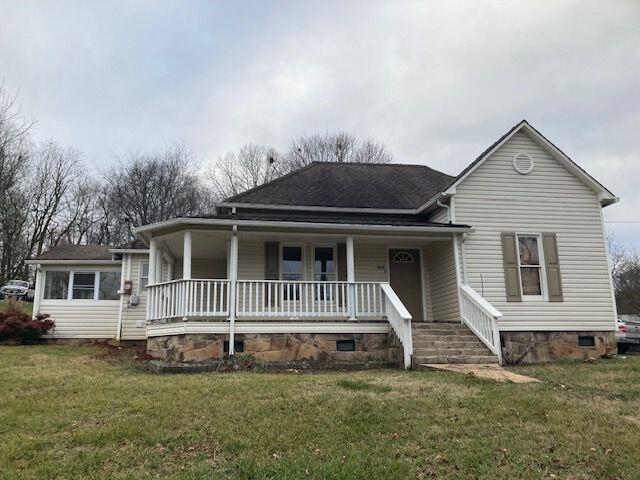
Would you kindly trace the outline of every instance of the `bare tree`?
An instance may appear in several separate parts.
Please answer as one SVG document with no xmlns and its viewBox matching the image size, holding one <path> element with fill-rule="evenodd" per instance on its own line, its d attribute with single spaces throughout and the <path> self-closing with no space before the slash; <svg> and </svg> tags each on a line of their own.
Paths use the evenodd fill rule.
<svg viewBox="0 0 640 480">
<path fill-rule="evenodd" d="M 278 152 L 272 147 L 251 144 L 247 144 L 237 152 L 230 152 L 219 158 L 208 173 L 208 177 L 218 198 L 225 198 L 233 196 L 267 182 L 285 173 L 285 167 Z"/>
<path fill-rule="evenodd" d="M 56 224 L 56 218 L 59 214 L 61 206 L 79 180 L 83 171 L 80 152 L 69 147 L 63 147 L 51 140 L 42 144 L 34 155 L 33 165 L 28 186 L 27 186 L 30 198 L 29 207 L 30 237 L 28 245 L 29 252 L 36 255 L 42 253 L 44 247 L 52 226 Z M 63 231 L 68 227 L 62 226 Z"/>
<path fill-rule="evenodd" d="M 8 95 L 4 87 L 4 82 L 0 82 L 0 282 L 15 275 L 25 255 L 24 235 L 27 223 L 28 205 L 23 186 L 28 174 L 30 158 L 30 145 L 28 133 L 32 123 L 25 120 L 20 114 L 17 102 L 17 96 Z"/>
<path fill-rule="evenodd" d="M 613 237 L 609 237 L 607 240 L 609 255 L 611 261 L 612 275 L 618 312 L 620 314 L 629 314 L 640 315 L 640 252 L 636 249 L 623 244 Z"/>
<path fill-rule="evenodd" d="M 326 132 L 322 134 L 305 134 L 292 140 L 285 156 L 287 161 L 289 170 L 294 170 L 305 166 L 312 162 L 346 162 L 369 163 L 389 163 L 393 160 L 393 156 L 382 143 L 367 139 L 360 139 L 345 132 L 330 133 Z"/>
<path fill-rule="evenodd" d="M 122 224 L 127 225 L 130 235 L 135 227 L 176 217 L 201 214 L 207 203 L 208 192 L 197 173 L 191 153 L 182 145 L 173 145 L 158 153 L 150 154 L 130 153 L 124 158 L 119 159 L 119 164 L 108 171 L 105 176 L 108 192 L 108 202 L 102 206 L 112 209 Z"/>
<path fill-rule="evenodd" d="M 237 152 L 229 152 L 217 160 L 207 175 L 217 199 L 233 196 L 314 162 L 388 163 L 392 161 L 392 155 L 382 143 L 367 139 L 360 139 L 346 132 L 307 134 L 294 138 L 284 153 L 280 153 L 272 147 L 250 144 L 245 145 Z"/>
</svg>

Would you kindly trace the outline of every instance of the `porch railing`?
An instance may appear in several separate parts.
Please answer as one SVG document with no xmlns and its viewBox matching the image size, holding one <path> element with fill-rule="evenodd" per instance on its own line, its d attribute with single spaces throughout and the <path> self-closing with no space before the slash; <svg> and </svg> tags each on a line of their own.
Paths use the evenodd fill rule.
<svg viewBox="0 0 640 480">
<path fill-rule="evenodd" d="M 383 318 L 385 314 L 384 296 L 379 282 L 323 282 L 248 280 L 237 280 L 236 285 L 236 318 L 249 317 L 316 318 L 320 317 L 335 318 Z M 186 317 L 225 317 L 229 315 L 229 306 L 230 284 L 228 280 L 191 279 L 193 280 L 176 280 L 147 286 L 148 304 L 148 321 Z"/>
<path fill-rule="evenodd" d="M 147 286 L 148 320 L 157 320 L 184 317 L 225 317 L 229 315 L 229 280 L 207 280 L 203 279 L 193 280 L 183 280 L 171 281 Z"/>
<path fill-rule="evenodd" d="M 503 314 L 499 311 L 470 286 L 466 284 L 459 285 L 460 297 L 461 319 L 473 332 L 498 358 L 501 364 L 502 360 L 498 322 Z"/>
<path fill-rule="evenodd" d="M 237 317 L 286 317 L 290 318 L 305 317 L 330 317 L 334 318 L 345 317 L 384 317 L 384 306 L 379 283 L 369 282 L 359 282 L 351 284 L 344 282 L 322 281 L 237 280 L 236 313 Z M 350 308 L 350 297 L 355 299 L 354 312 Z"/>
<path fill-rule="evenodd" d="M 391 286 L 387 283 L 380 284 L 385 297 L 385 307 L 387 320 L 396 334 L 403 348 L 403 357 L 404 367 L 407 369 L 411 367 L 411 358 L 413 354 L 411 322 L 412 317 Z"/>
</svg>

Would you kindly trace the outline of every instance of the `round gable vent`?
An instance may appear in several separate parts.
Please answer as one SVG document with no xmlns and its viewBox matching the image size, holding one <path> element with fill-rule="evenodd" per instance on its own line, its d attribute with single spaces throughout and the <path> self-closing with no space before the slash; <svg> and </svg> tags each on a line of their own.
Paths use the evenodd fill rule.
<svg viewBox="0 0 640 480">
<path fill-rule="evenodd" d="M 528 174 L 533 170 L 534 166 L 533 159 L 529 156 L 525 154 L 519 154 L 514 157 L 513 162 L 513 166 L 515 170 L 519 173 L 524 175 Z"/>
</svg>

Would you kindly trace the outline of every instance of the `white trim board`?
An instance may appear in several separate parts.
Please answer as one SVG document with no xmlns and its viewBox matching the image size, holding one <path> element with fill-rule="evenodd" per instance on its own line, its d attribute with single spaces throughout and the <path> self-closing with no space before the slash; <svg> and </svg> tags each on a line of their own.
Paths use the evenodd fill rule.
<svg viewBox="0 0 640 480">
<path fill-rule="evenodd" d="M 243 322 L 235 323 L 235 334 L 262 333 L 360 333 L 387 333 L 391 330 L 388 322 Z M 178 322 L 166 324 L 147 325 L 147 337 L 200 333 L 229 333 L 229 322 Z"/>
</svg>

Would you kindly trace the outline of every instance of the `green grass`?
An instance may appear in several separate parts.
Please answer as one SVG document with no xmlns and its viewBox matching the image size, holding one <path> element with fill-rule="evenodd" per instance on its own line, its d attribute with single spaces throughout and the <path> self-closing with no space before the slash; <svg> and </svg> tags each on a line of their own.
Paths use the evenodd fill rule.
<svg viewBox="0 0 640 480">
<path fill-rule="evenodd" d="M 21 301 L 17 303 L 22 307 L 23 311 L 24 311 L 30 315 L 32 314 L 33 308 L 33 303 L 31 302 Z M 5 311 L 8 305 L 8 300 L 0 300 L 0 311 Z"/>
<path fill-rule="evenodd" d="M 215 373 L 158 376 L 143 370 L 140 363 L 108 356 L 101 350 L 87 347 L 37 346 L 0 348 L 0 478 L 180 478 L 247 478 L 260 479 L 337 478 L 392 479 L 398 478 L 497 479 L 639 479 L 640 425 L 640 357 L 603 361 L 596 364 L 570 363 L 517 368 L 517 372 L 533 375 L 545 381 L 539 384 L 500 384 L 461 375 L 433 372 L 405 372 L 392 370 L 311 374 Z"/>
</svg>

